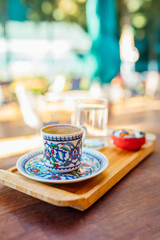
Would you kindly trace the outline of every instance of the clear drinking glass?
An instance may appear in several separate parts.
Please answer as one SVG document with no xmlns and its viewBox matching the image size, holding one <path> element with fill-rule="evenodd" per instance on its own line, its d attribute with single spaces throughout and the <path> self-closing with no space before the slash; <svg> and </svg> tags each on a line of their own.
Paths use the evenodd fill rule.
<svg viewBox="0 0 160 240">
<path fill-rule="evenodd" d="M 98 149 L 102 147 L 106 146 L 107 138 L 107 134 L 108 114 L 108 103 L 107 99 L 90 99 L 86 100 L 82 100 L 76 103 L 75 120 L 76 125 L 82 125 L 86 127 L 87 131 L 87 138 L 84 143 L 84 146 L 89 147 L 97 148 Z"/>
</svg>

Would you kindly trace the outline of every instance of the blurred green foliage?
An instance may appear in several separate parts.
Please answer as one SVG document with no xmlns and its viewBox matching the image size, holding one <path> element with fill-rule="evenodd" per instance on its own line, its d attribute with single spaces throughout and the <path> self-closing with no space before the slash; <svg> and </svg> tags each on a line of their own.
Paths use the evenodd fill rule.
<svg viewBox="0 0 160 240">
<path fill-rule="evenodd" d="M 37 22 L 42 21 L 58 21 L 75 22 L 82 26 L 85 30 L 87 29 L 86 18 L 86 0 L 13 0 L 0 0 L 0 17 L 2 23 L 10 19 L 10 11 L 14 12 L 18 15 L 18 7 L 20 3 L 26 7 L 26 19 Z M 121 29 L 125 22 L 126 23 L 131 24 L 135 30 L 135 37 L 138 39 L 142 39 L 146 37 L 146 36 L 160 39 L 159 34 L 155 35 L 160 32 L 160 16 L 159 12 L 160 6 L 160 0 L 116 0 L 117 13 L 118 17 L 119 34 L 121 33 Z M 11 6 L 11 10 L 7 11 Z M 13 9 L 14 5 L 16 7 Z M 21 9 L 22 12 L 22 6 Z"/>
<path fill-rule="evenodd" d="M 136 64 L 136 70 L 141 72 L 148 70 L 148 64 L 152 59 L 158 63 L 158 68 L 160 71 L 160 16 L 159 12 L 160 6 L 160 0 L 121 0 L 123 1 L 116 0 L 118 20 L 119 32 L 120 35 L 123 25 L 128 24 L 132 26 L 134 31 L 135 39 L 135 44 L 140 54 L 139 60 Z"/>
<path fill-rule="evenodd" d="M 71 22 L 75 22 L 79 24 L 85 29 L 86 29 L 86 13 L 85 15 L 86 0 L 22 0 L 26 5 L 28 7 L 27 16 L 29 20 L 37 22 L 40 21 L 60 21 Z"/>
<path fill-rule="evenodd" d="M 146 61 L 146 67 L 147 65 L 149 60 L 154 59 L 160 61 L 160 16 L 159 12 L 160 6 L 160 0 L 115 0 L 116 4 L 118 21 L 119 35 L 120 36 L 123 24 L 129 24 L 133 27 L 135 35 L 135 40 L 136 46 L 140 53 L 140 58 L 139 63 L 142 62 L 143 67 Z M 1 32 L 3 32 L 3 36 L 7 37 L 5 23 L 9 20 L 16 20 L 16 19 L 12 18 L 17 16 L 17 21 L 18 21 L 18 16 L 20 13 L 19 21 L 28 20 L 36 22 L 45 21 L 52 22 L 50 21 L 66 22 L 70 22 L 79 24 L 83 29 L 87 30 L 86 15 L 86 0 L 13 0 L 0 0 L 0 18 L 3 28 Z M 102 2 L 108 0 L 98 0 Z M 25 8 L 25 12 L 23 15 L 22 13 Z M 21 7 L 17 6 L 21 5 Z M 144 70 L 146 70 L 145 66 Z"/>
<path fill-rule="evenodd" d="M 119 32 L 121 32 L 122 26 L 125 24 L 129 24 L 134 27 L 135 35 L 135 39 L 140 41 L 143 39 L 147 38 L 150 46 L 150 57 L 154 58 L 156 53 L 155 49 L 154 48 L 157 42 L 159 42 L 160 38 L 160 16 L 159 12 L 160 6 L 160 0 L 124 0 L 122 1 L 116 0 L 119 26 Z"/>
</svg>

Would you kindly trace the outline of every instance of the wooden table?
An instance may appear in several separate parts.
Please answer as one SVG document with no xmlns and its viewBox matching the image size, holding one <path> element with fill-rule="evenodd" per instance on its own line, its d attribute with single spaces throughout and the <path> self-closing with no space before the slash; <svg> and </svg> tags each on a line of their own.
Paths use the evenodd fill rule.
<svg viewBox="0 0 160 240">
<path fill-rule="evenodd" d="M 36 239 L 45 240 L 49 239 L 62 240 L 60 239 L 68 240 L 77 239 L 92 240 L 96 239 L 101 240 L 111 239 L 116 240 L 124 239 L 128 240 L 130 239 L 139 240 L 143 239 L 147 240 L 160 239 L 160 109 L 153 109 L 130 112 L 125 108 L 124 112 L 113 113 L 110 115 L 109 124 L 110 127 L 132 127 L 156 134 L 157 138 L 155 148 L 155 152 L 141 163 L 122 180 L 90 208 L 84 212 L 80 212 L 70 208 L 57 207 L 46 203 L 4 186 L 0 185 L 0 240 L 7 240 L 12 239 L 21 240 L 29 240 Z M 0 159 L 0 168 L 6 169 L 16 164 L 18 156 L 11 157 Z"/>
</svg>

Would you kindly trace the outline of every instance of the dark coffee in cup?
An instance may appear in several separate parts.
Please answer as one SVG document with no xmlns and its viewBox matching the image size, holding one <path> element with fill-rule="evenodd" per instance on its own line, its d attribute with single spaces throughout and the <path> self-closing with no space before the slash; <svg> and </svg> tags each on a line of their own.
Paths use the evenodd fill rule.
<svg viewBox="0 0 160 240">
<path fill-rule="evenodd" d="M 50 134 L 61 134 L 59 135 L 64 134 L 70 134 L 77 133 L 81 131 L 81 129 L 77 127 L 68 126 L 64 125 L 64 126 L 62 125 L 60 126 L 49 126 L 45 128 L 43 128 L 43 132 Z"/>
</svg>

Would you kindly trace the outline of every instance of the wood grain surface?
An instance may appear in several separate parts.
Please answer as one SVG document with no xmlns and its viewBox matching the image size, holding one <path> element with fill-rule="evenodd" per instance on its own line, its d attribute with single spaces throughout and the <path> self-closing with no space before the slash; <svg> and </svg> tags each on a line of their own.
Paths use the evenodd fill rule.
<svg viewBox="0 0 160 240">
<path fill-rule="evenodd" d="M 155 145 L 155 151 L 135 168 L 117 184 L 102 197 L 98 201 L 85 211 L 81 212 L 71 208 L 64 208 L 55 206 L 32 197 L 0 184 L 0 240 L 6 240 L 14 239 L 19 240 L 28 240 L 37 239 L 46 240 L 50 239 L 61 240 L 73 240 L 77 239 L 92 240 L 96 239 L 101 240 L 111 239 L 116 240 L 159 240 L 160 238 L 160 165 L 160 110 L 151 110 L 129 113 L 125 110 L 118 114 L 111 113 L 109 117 L 109 126 L 113 128 L 120 127 L 130 127 L 156 134 L 157 138 Z M 14 124 L 5 123 L 5 128 L 3 128 L 4 125 L 0 123 L 1 137 L 9 137 L 16 136 L 17 131 L 24 133 L 32 134 L 24 125 L 24 132 L 22 122 L 18 131 L 18 121 L 15 128 L 13 129 Z M 0 169 L 7 169 L 14 166 L 19 155 L 0 159 Z"/>
</svg>

